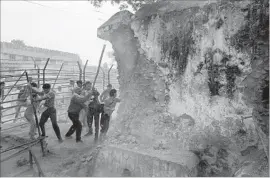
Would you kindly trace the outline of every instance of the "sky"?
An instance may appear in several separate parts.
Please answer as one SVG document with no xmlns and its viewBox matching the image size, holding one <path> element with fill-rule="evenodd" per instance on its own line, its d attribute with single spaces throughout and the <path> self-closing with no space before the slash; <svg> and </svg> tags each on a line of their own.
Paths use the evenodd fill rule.
<svg viewBox="0 0 270 178">
<path fill-rule="evenodd" d="M 9 42 L 13 39 L 19 39 L 24 41 L 26 45 L 56 50 L 78 54 L 81 58 L 84 64 L 86 60 L 89 60 L 88 65 L 98 65 L 99 60 L 103 45 L 103 44 L 107 44 L 102 62 L 106 62 L 110 65 L 114 61 L 107 56 L 106 52 L 113 51 L 110 42 L 105 41 L 97 38 L 97 28 L 100 26 L 119 10 L 119 6 L 114 6 L 110 3 L 106 3 L 100 8 L 95 8 L 90 2 L 82 1 L 33 1 L 23 0 L 25 1 L 1 1 L 1 41 Z"/>
</svg>

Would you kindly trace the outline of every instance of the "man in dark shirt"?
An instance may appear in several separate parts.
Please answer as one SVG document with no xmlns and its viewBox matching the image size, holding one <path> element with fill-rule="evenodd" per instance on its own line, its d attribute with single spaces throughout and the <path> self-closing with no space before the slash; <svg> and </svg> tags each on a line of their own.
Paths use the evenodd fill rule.
<svg viewBox="0 0 270 178">
<path fill-rule="evenodd" d="M 68 110 L 68 115 L 73 124 L 68 131 L 65 136 L 68 138 L 69 137 L 76 131 L 76 142 L 82 142 L 81 137 L 82 125 L 79 119 L 79 115 L 80 111 L 85 107 L 84 101 L 85 103 L 91 97 L 92 93 L 90 92 L 85 96 L 80 96 L 82 92 L 82 90 L 78 88 L 74 90 L 74 95 L 72 96 Z"/>
<path fill-rule="evenodd" d="M 100 103 L 98 98 L 100 94 L 96 89 L 93 89 L 92 93 L 93 95 L 92 99 L 88 106 L 87 123 L 88 123 L 89 131 L 85 136 L 89 136 L 93 134 L 92 125 L 94 119 L 95 122 L 95 141 L 97 141 L 99 132 L 99 117 L 100 113 L 99 111 Z"/>
<path fill-rule="evenodd" d="M 43 92 L 36 91 L 34 90 L 36 89 L 32 88 L 34 91 L 40 95 L 45 95 L 41 97 L 42 98 L 35 100 L 38 101 L 45 100 L 44 106 L 46 107 L 46 110 L 42 113 L 39 125 L 41 129 L 42 135 L 43 136 L 45 136 L 45 123 L 47 122 L 48 118 L 50 118 L 53 126 L 53 128 L 58 139 L 59 143 L 61 143 L 63 142 L 58 124 L 57 123 L 57 116 L 55 106 L 55 95 L 51 90 L 51 85 L 45 83 L 42 88 L 43 88 Z"/>
</svg>

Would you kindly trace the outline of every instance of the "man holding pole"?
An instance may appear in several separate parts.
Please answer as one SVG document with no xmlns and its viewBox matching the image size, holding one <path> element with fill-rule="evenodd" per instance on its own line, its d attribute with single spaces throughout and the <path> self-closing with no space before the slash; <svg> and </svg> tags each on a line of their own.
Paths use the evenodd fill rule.
<svg viewBox="0 0 270 178">
<path fill-rule="evenodd" d="M 79 88 L 76 88 L 74 91 L 74 95 L 72 96 L 68 110 L 68 115 L 73 124 L 68 131 L 65 136 L 68 138 L 69 137 L 76 131 L 76 142 L 82 142 L 81 137 L 82 125 L 79 119 L 79 115 L 80 111 L 85 107 L 84 101 L 85 103 L 91 97 L 92 93 L 93 92 L 89 92 L 86 96 L 80 96 L 82 92 L 83 91 Z"/>
<path fill-rule="evenodd" d="M 104 137 L 106 134 L 109 128 L 109 124 L 111 117 L 112 114 L 115 109 L 117 102 L 118 104 L 121 100 L 119 98 L 115 98 L 117 97 L 117 91 L 114 89 L 113 88 L 110 92 L 110 97 L 104 101 L 104 112 L 102 113 L 101 120 L 101 137 Z"/>
<path fill-rule="evenodd" d="M 109 94 L 112 88 L 112 86 L 113 85 L 109 84 L 107 85 L 107 89 L 103 91 L 101 95 L 100 96 L 100 101 L 103 102 L 105 102 L 103 101 L 111 96 Z"/>
<path fill-rule="evenodd" d="M 81 110 L 80 113 L 80 121 L 82 122 L 83 126 L 87 126 L 87 116 L 88 110 L 87 106 L 89 105 L 90 101 L 90 99 L 88 100 L 84 103 L 86 107 Z M 85 96 L 91 92 L 92 84 L 90 81 L 87 81 L 86 83 L 85 81 L 84 88 L 81 95 L 84 96 Z"/>
<path fill-rule="evenodd" d="M 53 91 L 51 91 L 51 85 L 46 83 L 45 83 L 42 88 L 43 88 L 43 92 L 40 92 L 32 88 L 34 91 L 40 95 L 45 95 L 35 101 L 40 101 L 45 100 L 44 106 L 46 107 L 46 110 L 42 113 L 39 125 L 42 133 L 41 136 L 45 136 L 45 123 L 47 122 L 48 118 L 50 118 L 53 126 L 53 128 L 58 139 L 59 143 L 61 143 L 63 142 L 58 124 L 57 123 L 57 116 L 55 106 L 55 95 Z"/>
<path fill-rule="evenodd" d="M 88 123 L 89 131 L 85 136 L 89 136 L 93 134 L 92 125 L 94 119 L 95 125 L 95 141 L 97 141 L 99 132 L 99 122 L 100 114 L 99 110 L 100 104 L 98 97 L 100 95 L 98 91 L 94 88 L 93 89 L 93 96 L 91 101 L 88 106 L 87 123 Z"/>
<path fill-rule="evenodd" d="M 31 103 L 32 102 L 28 100 L 27 105 L 27 107 L 24 113 L 24 116 L 30 124 L 30 129 L 29 133 L 30 139 L 35 139 L 35 137 L 34 137 L 36 133 L 36 123 L 34 113 L 34 109 L 38 110 L 37 109 L 39 104 L 39 102 L 33 102 L 33 106 Z M 34 101 L 38 99 L 38 96 L 33 90 L 32 95 Z M 31 83 L 31 87 L 35 88 L 37 91 L 37 84 L 33 82 Z M 34 107 L 36 108 L 33 108 Z"/>
</svg>

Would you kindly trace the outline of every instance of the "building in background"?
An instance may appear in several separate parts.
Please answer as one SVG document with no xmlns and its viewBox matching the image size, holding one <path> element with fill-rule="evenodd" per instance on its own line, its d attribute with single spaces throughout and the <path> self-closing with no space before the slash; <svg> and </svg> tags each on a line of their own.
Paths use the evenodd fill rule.
<svg viewBox="0 0 270 178">
<path fill-rule="evenodd" d="M 26 85 L 26 76 L 20 77 L 24 70 L 28 71 L 28 76 L 32 78 L 32 81 L 37 82 L 41 86 L 43 82 L 51 84 L 53 89 L 56 94 L 56 106 L 58 111 L 58 115 L 62 120 L 66 120 L 67 108 L 69 104 L 73 86 L 71 83 L 76 83 L 76 81 L 80 79 L 80 65 L 82 70 L 84 69 L 84 65 L 83 65 L 79 55 L 71 53 L 47 49 L 29 46 L 26 46 L 21 40 L 13 40 L 10 42 L 1 42 L 1 56 L 0 75 L 1 81 L 5 81 L 6 85 L 5 90 L 5 101 L 0 105 L 4 107 L 3 114 L 4 120 L 9 120 L 11 116 L 14 112 L 14 108 L 8 108 L 15 106 L 18 94 L 18 90 L 17 86 L 22 86 Z M 101 69 L 97 78 L 95 87 L 97 88 L 100 93 L 105 89 L 108 82 L 108 68 L 104 69 Z M 86 66 L 85 73 L 85 79 L 82 73 L 81 80 L 89 81 L 93 82 L 97 71 L 97 66 Z M 110 75 L 111 84 L 112 84 L 114 88 L 119 89 L 117 78 L 117 69 L 112 69 Z M 45 80 L 43 77 L 43 69 L 48 58 L 50 59 L 45 71 Z M 59 73 L 62 63 L 64 63 L 62 70 Z M 23 112 L 25 108 L 21 110 Z M 38 68 L 40 69 L 38 73 Z"/>
<path fill-rule="evenodd" d="M 50 58 L 50 60 L 48 64 L 47 69 L 51 69 L 58 70 L 60 69 L 62 63 L 64 62 L 63 70 L 78 72 L 79 70 L 77 63 L 77 60 L 81 64 L 82 62 L 79 55 L 71 53 L 54 50 L 41 48 L 37 47 L 28 46 L 23 43 L 23 41 L 17 40 L 13 40 L 10 42 L 1 42 L 1 71 L 7 71 L 0 74 L 4 75 L 15 74 L 17 69 L 32 69 L 37 68 L 37 65 L 41 70 L 45 65 L 47 59 Z"/>
</svg>

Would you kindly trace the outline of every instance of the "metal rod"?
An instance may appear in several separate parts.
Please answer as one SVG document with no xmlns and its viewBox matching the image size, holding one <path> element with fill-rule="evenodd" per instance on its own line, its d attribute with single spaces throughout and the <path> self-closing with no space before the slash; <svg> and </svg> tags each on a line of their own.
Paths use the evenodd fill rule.
<svg viewBox="0 0 270 178">
<path fill-rule="evenodd" d="M 19 74 L 15 75 L 1 75 L 0 78 L 8 78 L 11 77 L 9 78 L 16 77 L 20 77 L 21 75 L 22 74 Z M 37 74 L 29 74 L 29 76 L 33 76 Z"/>
<path fill-rule="evenodd" d="M 23 101 L 19 99 L 15 99 L 17 100 L 12 100 L 1 102 L 1 104 L 13 102 L 19 101 Z"/>
<path fill-rule="evenodd" d="M 43 86 L 45 83 L 45 70 L 47 66 L 50 59 L 51 58 L 48 58 L 45 65 L 43 69 Z"/>
<path fill-rule="evenodd" d="M 9 96 L 14 95 L 18 95 L 20 93 L 13 93 L 9 94 Z"/>
<path fill-rule="evenodd" d="M 41 135 L 41 133 L 38 121 L 37 113 L 36 112 L 36 107 L 35 109 L 32 93 L 32 88 L 30 88 L 30 97 L 31 103 L 34 113 L 36 124 L 36 126 L 38 130 L 39 138 Z M 41 149 L 44 157 L 45 154 L 42 140 L 40 143 L 41 143 Z M 29 81 L 28 74 L 29 73 L 25 72 L 27 80 L 28 83 Z"/>
<path fill-rule="evenodd" d="M 92 90 L 93 90 L 97 79 L 97 77 L 99 73 L 101 63 L 103 56 L 106 46 L 104 43 L 103 47 L 99 61 L 99 63 L 95 78 L 92 86 Z"/>
<path fill-rule="evenodd" d="M 55 78 L 48 78 L 44 81 L 50 81 L 55 80 Z M 59 80 L 63 79 L 61 80 L 67 80 L 71 78 L 59 78 Z"/>
<path fill-rule="evenodd" d="M 0 130 L 3 131 L 9 130 L 13 128 L 14 128 L 25 125 L 28 125 L 30 123 L 26 123 L 22 124 L 11 127 L 4 129 Z"/>
<path fill-rule="evenodd" d="M 83 81 L 85 84 L 85 73 L 86 67 L 88 63 L 88 60 L 87 60 L 84 66 L 83 73 Z"/>
<path fill-rule="evenodd" d="M 81 80 L 82 76 L 82 71 L 81 66 L 78 60 L 77 62 L 79 69 L 80 72 L 79 76 L 79 80 Z"/>
<path fill-rule="evenodd" d="M 17 80 L 15 83 L 4 97 L 2 101 L 4 101 L 6 97 L 7 97 L 10 92 L 18 82 L 25 73 L 26 72 L 25 70 Z"/>
<path fill-rule="evenodd" d="M 40 68 L 38 66 L 38 88 L 40 88 Z"/>
<path fill-rule="evenodd" d="M 10 114 L 4 115 L 3 114 L 2 118 L 9 116 L 11 116 L 17 113 L 15 112 Z M 18 112 L 21 113 L 25 111 L 23 111 Z M 2 124 L 4 122 L 3 120 Z M 11 120 L 13 120 L 12 118 Z"/>
<path fill-rule="evenodd" d="M 16 119 L 11 119 L 3 121 L 2 122 L 3 125 L 5 123 L 8 122 L 15 120 L 18 120 L 23 118 L 25 117 L 20 117 Z M 2 118 L 6 117 L 7 116 L 3 116 Z M 15 114 L 15 113 L 14 112 L 14 114 Z"/>
<path fill-rule="evenodd" d="M 2 108 L 2 110 L 14 108 L 20 106 L 24 106 L 24 104 L 19 104 L 17 105 L 8 107 Z"/>
<path fill-rule="evenodd" d="M 1 150 L 1 154 L 15 149 L 22 147 L 26 145 L 30 145 L 39 141 L 40 140 L 35 140 L 30 142 L 29 142 L 19 145 L 10 147 L 2 151 Z"/>
<path fill-rule="evenodd" d="M 64 64 L 64 62 L 62 63 L 56 78 L 54 83 L 52 89 L 54 89 L 55 84 L 58 78 Z"/>
<path fill-rule="evenodd" d="M 28 83 L 25 82 L 23 83 L 15 85 L 17 86 L 24 86 Z M 9 85 L 4 88 L 4 89 L 8 89 L 12 88 L 13 85 Z M 10 82 L 5 82 L 8 83 Z"/>
<path fill-rule="evenodd" d="M 37 143 L 32 143 L 34 144 L 29 145 L 29 147 L 28 147 L 25 148 L 17 152 L 16 153 L 9 156 L 3 159 L 1 159 L 1 163 L 8 160 L 21 154 L 28 151 L 28 150 L 30 146 L 35 145 Z"/>
<path fill-rule="evenodd" d="M 103 82 L 102 80 L 103 86 L 103 91 L 105 88 L 105 72 L 101 66 L 100 70 L 101 69 L 103 73 Z"/>
<path fill-rule="evenodd" d="M 1 70 L 0 72 L 7 72 L 20 71 L 24 71 L 24 69 L 18 69 L 16 70 Z M 26 69 L 29 70 L 37 70 L 35 69 Z"/>
<path fill-rule="evenodd" d="M 31 153 L 37 166 L 39 174 L 39 177 L 45 177 L 45 176 L 42 170 L 36 157 L 33 153 L 33 152 L 30 147 L 29 150 Z M 42 142 L 42 141 L 41 140 L 41 142 Z"/>
</svg>

